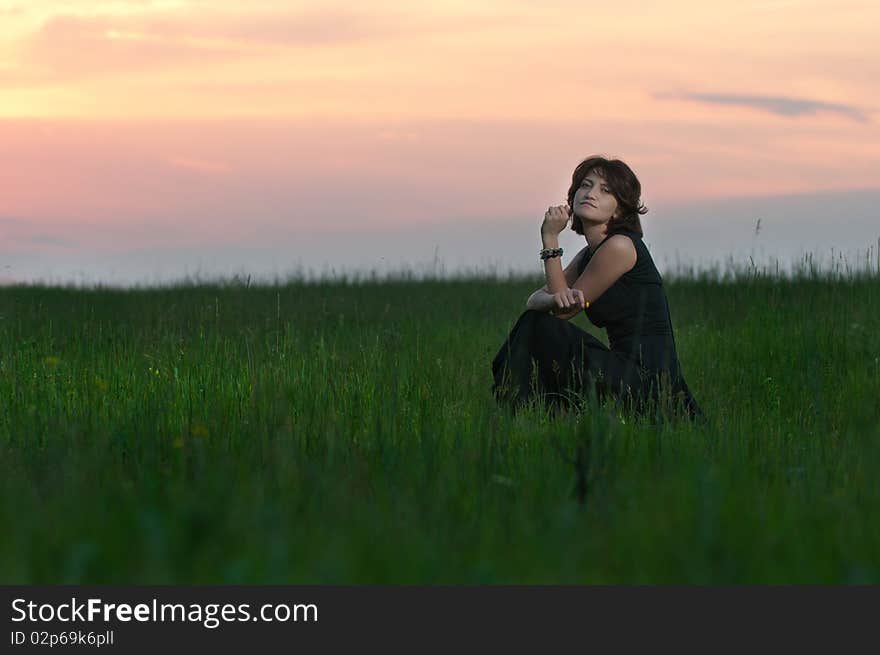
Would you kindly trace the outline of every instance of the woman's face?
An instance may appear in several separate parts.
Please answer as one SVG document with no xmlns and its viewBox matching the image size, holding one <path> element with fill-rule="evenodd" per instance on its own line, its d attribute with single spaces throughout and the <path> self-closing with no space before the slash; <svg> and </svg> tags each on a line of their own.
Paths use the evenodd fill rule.
<svg viewBox="0 0 880 655">
<path fill-rule="evenodd" d="M 579 188 L 575 191 L 572 210 L 585 224 L 604 224 L 614 216 L 619 204 L 604 179 L 595 172 L 591 170 L 583 180 Z"/>
</svg>

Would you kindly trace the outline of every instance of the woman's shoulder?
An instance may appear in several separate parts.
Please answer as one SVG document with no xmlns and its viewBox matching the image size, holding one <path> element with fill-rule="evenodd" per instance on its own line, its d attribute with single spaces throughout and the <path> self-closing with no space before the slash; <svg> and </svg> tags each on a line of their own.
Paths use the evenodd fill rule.
<svg viewBox="0 0 880 655">
<path fill-rule="evenodd" d="M 657 269 L 650 251 L 645 243 L 642 235 L 636 232 L 627 231 L 618 233 L 629 238 L 637 251 L 637 263 L 629 273 L 632 278 L 653 283 L 658 283 L 662 284 L 662 277 Z"/>
<path fill-rule="evenodd" d="M 611 251 L 615 257 L 626 258 L 638 258 L 640 249 L 638 245 L 635 241 L 630 239 L 628 234 L 620 233 L 615 233 L 610 235 L 600 244 L 606 252 Z"/>
<path fill-rule="evenodd" d="M 632 244 L 638 255 L 646 254 L 650 257 L 650 251 L 645 243 L 642 235 L 636 232 L 630 231 L 620 231 L 611 236 L 619 237 L 619 241 L 624 241 Z"/>
<path fill-rule="evenodd" d="M 628 230 L 622 230 L 618 232 L 614 232 L 612 236 L 616 236 L 627 237 L 635 243 L 644 243 L 643 236 L 637 232 L 632 231 Z"/>
<path fill-rule="evenodd" d="M 626 236 L 617 233 L 613 233 L 605 237 L 599 244 L 589 259 L 596 258 L 596 266 L 601 266 L 609 271 L 616 270 L 618 276 L 626 274 L 633 270 L 639 260 L 638 250 Z"/>
<path fill-rule="evenodd" d="M 576 254 L 574 259 L 579 275 L 585 270 L 586 266 L 596 253 L 601 249 L 606 249 L 610 251 L 616 251 L 618 255 L 632 254 L 634 248 L 637 261 L 639 257 L 639 247 L 634 245 L 625 235 L 628 233 L 620 232 L 616 232 L 605 237 L 599 244 L 594 251 L 590 250 L 589 246 L 584 247 L 581 251 Z M 635 233 L 634 236 L 639 237 Z"/>
<path fill-rule="evenodd" d="M 642 239 L 637 233 L 631 232 L 616 232 L 605 238 L 610 243 L 624 244 L 624 246 L 617 246 L 620 247 L 626 247 L 631 243 L 636 244 Z"/>
</svg>

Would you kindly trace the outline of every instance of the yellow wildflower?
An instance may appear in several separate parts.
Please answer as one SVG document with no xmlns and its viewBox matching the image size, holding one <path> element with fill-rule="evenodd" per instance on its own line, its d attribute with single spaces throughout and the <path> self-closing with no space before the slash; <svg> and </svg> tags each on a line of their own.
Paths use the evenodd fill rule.
<svg viewBox="0 0 880 655">
<path fill-rule="evenodd" d="M 205 438 L 209 436 L 209 432 L 207 428 L 203 423 L 197 423 L 192 427 L 191 432 L 192 436 Z"/>
</svg>

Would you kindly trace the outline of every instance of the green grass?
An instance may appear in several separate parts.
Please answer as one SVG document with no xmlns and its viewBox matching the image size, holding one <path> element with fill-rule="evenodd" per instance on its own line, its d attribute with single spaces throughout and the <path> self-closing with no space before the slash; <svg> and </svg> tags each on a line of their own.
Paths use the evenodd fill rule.
<svg viewBox="0 0 880 655">
<path fill-rule="evenodd" d="M 880 275 L 776 277 L 755 272 L 726 277 L 703 275 L 666 280 L 683 372 L 710 421 L 705 426 L 632 420 L 610 406 L 554 418 L 537 409 L 513 417 L 492 399 L 490 363 L 540 278 L 294 282 L 260 286 L 197 283 L 159 289 L 114 290 L 27 286 L 0 288 L 0 581 L 8 584 L 407 583 L 879 583 L 880 574 Z M 575 454 L 589 444 L 588 493 L 583 504 L 576 495 Z M 574 323 L 605 339 L 582 315 Z"/>
</svg>

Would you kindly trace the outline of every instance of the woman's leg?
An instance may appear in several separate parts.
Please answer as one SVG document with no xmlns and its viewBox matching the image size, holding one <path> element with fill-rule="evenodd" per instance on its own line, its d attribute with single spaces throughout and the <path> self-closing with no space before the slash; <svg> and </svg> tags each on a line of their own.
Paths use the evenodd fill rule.
<svg viewBox="0 0 880 655">
<path fill-rule="evenodd" d="M 494 379 L 493 392 L 499 401 L 505 401 L 518 409 L 537 394 L 550 404 L 565 405 L 578 396 L 588 392 L 596 382 L 594 372 L 604 370 L 610 351 L 602 342 L 570 322 L 547 313 L 529 310 L 522 314 L 492 364 Z"/>
<path fill-rule="evenodd" d="M 515 410 L 526 404 L 530 396 L 531 356 L 531 346 L 535 329 L 537 311 L 529 310 L 521 314 L 504 343 L 492 361 L 493 382 L 492 393 L 499 402 L 511 405 Z"/>
<path fill-rule="evenodd" d="M 679 377 L 678 391 L 684 413 L 689 418 L 693 421 L 703 423 L 707 423 L 707 418 L 693 396 L 684 378 Z"/>
<path fill-rule="evenodd" d="M 656 414 L 658 419 L 674 416 L 687 418 L 693 421 L 705 422 L 706 418 L 690 391 L 684 378 L 680 373 L 680 369 L 676 367 L 673 371 L 654 371 L 649 375 L 643 410 L 651 409 Z"/>
</svg>

